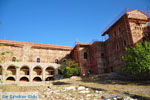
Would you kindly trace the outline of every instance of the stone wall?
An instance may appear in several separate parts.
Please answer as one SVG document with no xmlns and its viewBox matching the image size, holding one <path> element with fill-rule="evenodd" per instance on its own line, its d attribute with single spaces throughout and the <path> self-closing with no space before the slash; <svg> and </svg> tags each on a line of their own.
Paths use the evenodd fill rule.
<svg viewBox="0 0 150 100">
<path fill-rule="evenodd" d="M 0 41 L 0 44 L 2 44 L 4 45 L 0 47 L 0 53 L 6 51 L 11 51 L 12 53 L 5 55 L 2 57 L 6 60 L 4 61 L 12 61 L 13 57 L 17 57 L 15 58 L 20 62 L 37 62 L 37 58 L 39 58 L 41 63 L 55 63 L 57 59 L 59 63 L 68 55 L 70 54 L 71 48 L 71 47 L 67 49 L 62 46 L 62 48 L 60 45 L 60 48 L 55 48 L 47 46 L 46 47 L 44 46 L 33 45 L 29 43 L 30 44 L 19 44 L 18 42 L 14 43 L 16 44 L 12 43 L 13 41 L 10 43 L 4 41 Z"/>
<path fill-rule="evenodd" d="M 90 58 L 91 56 L 90 61 L 90 69 L 92 73 L 103 73 L 104 72 L 105 62 L 105 47 L 104 42 L 94 41 L 96 42 L 93 42 L 90 46 Z"/>
<path fill-rule="evenodd" d="M 55 79 L 55 78 L 58 74 L 58 69 L 60 66 L 60 64 L 50 63 L 39 63 L 27 62 L 29 63 L 23 62 L 4 62 L 6 63 L 1 63 L 0 66 L 1 71 L 0 73 L 3 73 L 0 76 L 0 80 L 1 78 L 2 82 L 7 84 L 8 83 L 15 83 L 17 84 L 23 82 L 40 82 L 51 81 Z"/>
<path fill-rule="evenodd" d="M 0 78 L 4 84 L 14 83 L 16 84 L 20 84 L 23 82 L 29 83 L 38 82 L 42 83 L 45 82 L 50 81 L 55 79 L 58 74 L 58 68 L 59 68 L 62 61 L 71 53 L 69 52 L 73 49 L 71 47 L 61 46 L 50 45 L 33 43 L 24 42 L 12 41 L 4 40 L 0 40 L 0 44 L 2 44 L 2 46 L 0 46 L 0 54 L 1 54 L 0 58 L 2 62 L 0 64 Z M 5 54 L 2 53 L 6 52 Z M 9 52 L 10 53 L 6 53 L 7 52 Z"/>
</svg>

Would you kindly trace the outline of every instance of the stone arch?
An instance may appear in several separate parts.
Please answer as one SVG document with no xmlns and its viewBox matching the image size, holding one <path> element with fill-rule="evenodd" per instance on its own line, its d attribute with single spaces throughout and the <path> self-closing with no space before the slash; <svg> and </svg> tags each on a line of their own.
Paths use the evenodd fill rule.
<svg viewBox="0 0 150 100">
<path fill-rule="evenodd" d="M 33 80 L 35 82 L 41 82 L 43 80 L 39 77 L 34 77 Z"/>
<path fill-rule="evenodd" d="M 20 75 L 29 75 L 30 74 L 30 70 L 28 66 L 24 66 L 20 68 Z"/>
<path fill-rule="evenodd" d="M 1 65 L 0 66 L 0 75 L 2 75 L 3 71 L 3 69 Z"/>
<path fill-rule="evenodd" d="M 34 75 L 42 75 L 42 68 L 39 66 L 37 66 L 33 68 Z"/>
<path fill-rule="evenodd" d="M 49 68 L 48 66 L 45 70 L 46 75 L 54 75 L 55 74 L 55 70 L 51 65 Z"/>
<path fill-rule="evenodd" d="M 15 81 L 15 78 L 11 76 L 7 78 L 6 81 Z"/>
<path fill-rule="evenodd" d="M 54 77 L 48 77 L 44 80 L 47 81 L 54 81 Z"/>
<path fill-rule="evenodd" d="M 26 77 L 21 77 L 20 80 L 22 82 L 29 82 L 29 79 Z"/>
<path fill-rule="evenodd" d="M 12 65 L 7 68 L 8 75 L 16 75 L 16 66 Z"/>
</svg>

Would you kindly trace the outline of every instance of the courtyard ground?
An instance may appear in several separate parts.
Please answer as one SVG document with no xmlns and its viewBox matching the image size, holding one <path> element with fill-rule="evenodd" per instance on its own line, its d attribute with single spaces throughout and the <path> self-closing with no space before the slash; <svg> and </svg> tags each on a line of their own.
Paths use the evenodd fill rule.
<svg viewBox="0 0 150 100">
<path fill-rule="evenodd" d="M 91 76 L 89 77 L 73 77 L 60 80 L 56 80 L 52 82 L 51 81 L 48 85 L 34 86 L 26 86 L 8 85 L 2 85 L 0 86 L 0 90 L 3 92 L 38 92 L 38 95 L 39 99 L 37 100 L 100 100 L 106 98 L 107 98 L 114 96 L 119 96 L 117 97 L 119 98 L 115 97 L 114 100 L 150 100 L 150 83 L 148 82 L 135 82 L 123 81 L 115 80 L 103 79 L 98 76 Z M 132 95 L 132 99 L 127 96 L 124 95 Z M 108 99 L 111 100 L 113 99 Z"/>
</svg>

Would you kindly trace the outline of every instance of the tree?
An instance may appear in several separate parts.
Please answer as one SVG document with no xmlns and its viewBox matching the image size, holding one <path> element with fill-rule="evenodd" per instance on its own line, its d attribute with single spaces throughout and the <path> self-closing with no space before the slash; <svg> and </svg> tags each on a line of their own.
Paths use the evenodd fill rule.
<svg viewBox="0 0 150 100">
<path fill-rule="evenodd" d="M 69 59 L 65 61 L 60 68 L 60 70 L 64 77 L 70 77 L 74 75 L 80 75 L 80 67 L 78 66 L 78 62 L 77 64 L 74 60 L 71 59 Z"/>
<path fill-rule="evenodd" d="M 134 46 L 136 47 L 126 48 L 125 54 L 126 55 L 122 56 L 123 62 L 124 60 L 126 64 L 121 68 L 122 70 L 122 71 L 134 76 L 134 77 L 139 79 L 141 78 L 143 79 L 149 74 L 150 70 L 150 42 L 145 41 L 144 43 L 138 43 Z"/>
</svg>

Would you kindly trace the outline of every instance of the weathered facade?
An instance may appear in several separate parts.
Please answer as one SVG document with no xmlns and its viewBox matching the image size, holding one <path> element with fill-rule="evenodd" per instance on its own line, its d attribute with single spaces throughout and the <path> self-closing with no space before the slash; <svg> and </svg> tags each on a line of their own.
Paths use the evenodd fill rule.
<svg viewBox="0 0 150 100">
<path fill-rule="evenodd" d="M 127 11 L 115 22 L 108 28 L 103 32 L 102 36 L 104 36 L 107 34 L 109 37 L 106 41 L 102 42 L 94 42 L 83 47 L 85 49 L 80 49 L 82 44 L 78 44 L 76 45 L 71 53 L 72 53 L 72 58 L 79 62 L 81 69 L 84 69 L 83 72 L 83 74 L 88 74 L 88 72 L 93 73 L 100 73 L 114 71 L 118 71 L 118 70 L 124 63 L 121 58 L 124 53 L 126 47 L 128 47 L 132 46 L 136 43 L 138 42 L 142 42 L 146 40 L 150 41 L 150 33 L 149 20 L 147 15 L 138 10 L 134 10 L 130 11 Z M 81 58 L 85 57 L 84 56 L 83 53 L 86 52 L 87 52 L 88 55 L 86 60 Z M 86 68 L 86 71 L 85 69 L 83 68 Z"/>
<path fill-rule="evenodd" d="M 102 42 L 103 41 L 96 41 L 92 43 L 77 43 L 73 49 L 71 47 L 51 45 L 34 43 L 24 42 L 11 41 L 5 40 L 0 40 L 0 44 L 4 45 L 0 47 L 1 58 L 1 61 L 5 61 L 6 62 L 1 62 L 0 67 L 0 79 L 4 81 L 6 83 L 11 81 L 12 82 L 30 82 L 41 81 L 43 82 L 55 79 L 55 77 L 58 73 L 58 69 L 60 65 L 61 62 L 69 55 L 71 55 L 71 58 L 78 62 L 81 69 L 82 76 L 83 75 L 92 74 L 90 73 L 96 74 L 108 72 L 113 71 L 118 71 L 118 70 L 124 63 L 121 58 L 121 57 L 124 53 L 126 47 L 134 46 L 136 42 L 142 42 L 146 40 L 150 41 L 150 28 L 149 24 L 150 20 L 147 15 L 138 10 L 134 10 L 126 12 L 121 16 L 121 17 L 106 30 L 103 32 L 102 36 L 108 35 L 109 37 L 106 41 Z M 5 51 L 11 51 L 10 53 L 6 52 L 7 54 L 3 54 L 1 53 Z"/>
<path fill-rule="evenodd" d="M 124 63 L 121 58 L 124 53 L 125 50 L 123 50 L 127 47 L 133 46 L 134 44 L 138 42 L 142 42 L 146 40 L 149 40 L 150 32 L 148 24 L 149 23 L 148 18 L 145 14 L 138 10 L 132 10 L 134 11 L 129 11 L 127 12 L 119 19 L 107 30 L 101 35 L 109 34 L 109 39 L 105 41 L 106 50 L 105 54 L 106 54 L 105 60 L 106 58 L 107 70 L 105 71 L 116 71 L 120 68 L 119 67 L 123 65 Z"/>
<path fill-rule="evenodd" d="M 77 44 L 71 52 L 71 56 L 74 60 L 78 62 L 81 69 L 83 75 L 94 73 L 94 74 L 103 73 L 104 71 L 105 66 L 106 68 L 105 64 L 105 60 L 104 55 L 105 51 L 104 42 L 94 41 L 96 42 L 94 42 L 91 44 L 85 43 L 81 43 Z"/>
<path fill-rule="evenodd" d="M 60 65 L 60 63 L 71 53 L 69 52 L 73 49 L 71 47 L 61 46 L 51 45 L 34 43 L 24 42 L 12 41 L 4 40 L 0 40 L 0 44 L 2 44 L 2 46 L 0 46 L 1 60 L 2 61 L 0 64 L 0 79 L 3 80 L 4 83 L 11 82 L 9 81 L 16 83 L 21 82 L 25 82 L 46 81 L 53 80 L 56 78 L 54 77 L 58 75 L 58 69 Z"/>
</svg>

